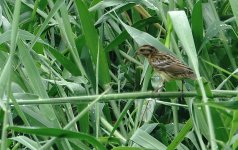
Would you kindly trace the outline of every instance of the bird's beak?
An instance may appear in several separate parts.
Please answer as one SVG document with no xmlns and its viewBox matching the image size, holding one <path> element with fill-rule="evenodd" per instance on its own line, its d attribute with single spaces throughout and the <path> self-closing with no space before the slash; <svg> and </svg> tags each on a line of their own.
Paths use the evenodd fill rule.
<svg viewBox="0 0 238 150">
<path fill-rule="evenodd" d="M 135 55 L 136 53 L 136 56 L 140 55 L 140 52 L 138 51 L 136 51 Z"/>
</svg>

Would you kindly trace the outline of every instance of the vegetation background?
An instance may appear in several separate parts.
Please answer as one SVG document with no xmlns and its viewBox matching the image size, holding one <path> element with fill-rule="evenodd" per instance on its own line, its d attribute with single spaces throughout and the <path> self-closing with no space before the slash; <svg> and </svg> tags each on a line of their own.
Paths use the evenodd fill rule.
<svg viewBox="0 0 238 150">
<path fill-rule="evenodd" d="M 238 0 L 232 0 L 124 0 L 47 0 L 0 0 L 0 115 L 1 149 L 60 149 L 64 150 L 77 149 L 112 149 L 117 150 L 136 149 L 156 149 L 161 150 L 168 149 L 189 150 L 196 149 L 200 150 L 213 149 L 238 149 L 238 110 L 237 92 L 238 82 L 237 68 L 238 56 L 238 29 Z M 159 76 L 155 74 L 144 58 L 135 54 L 138 47 L 145 44 L 152 45 L 162 51 L 172 53 L 179 59 L 190 66 L 194 71 L 197 77 L 197 81 L 187 80 L 184 86 L 180 81 L 172 81 L 164 84 L 163 92 L 157 93 L 151 91 L 162 84 Z M 185 91 L 181 94 L 182 85 Z"/>
</svg>

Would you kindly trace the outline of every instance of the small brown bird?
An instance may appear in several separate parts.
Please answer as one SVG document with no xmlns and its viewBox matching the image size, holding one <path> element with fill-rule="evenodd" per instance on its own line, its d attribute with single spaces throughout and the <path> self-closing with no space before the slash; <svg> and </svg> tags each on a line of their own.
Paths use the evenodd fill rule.
<svg viewBox="0 0 238 150">
<path fill-rule="evenodd" d="M 154 47 L 149 45 L 143 45 L 138 49 L 137 54 L 140 54 L 145 56 L 148 60 L 150 64 L 154 69 L 157 73 L 158 72 L 164 81 L 176 80 L 191 79 L 196 79 L 196 77 L 192 69 L 190 68 L 175 57 L 167 53 L 163 52 L 161 52 Z"/>
</svg>

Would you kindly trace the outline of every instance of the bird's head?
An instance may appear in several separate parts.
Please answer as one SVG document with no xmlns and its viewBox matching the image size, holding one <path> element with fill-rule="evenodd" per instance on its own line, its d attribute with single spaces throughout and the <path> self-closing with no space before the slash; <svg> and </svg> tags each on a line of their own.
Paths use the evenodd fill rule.
<svg viewBox="0 0 238 150">
<path fill-rule="evenodd" d="M 148 45 L 144 45 L 142 46 L 137 50 L 136 54 L 139 55 L 145 55 L 143 56 L 148 57 L 150 55 L 157 53 L 157 49 L 155 47 Z"/>
</svg>

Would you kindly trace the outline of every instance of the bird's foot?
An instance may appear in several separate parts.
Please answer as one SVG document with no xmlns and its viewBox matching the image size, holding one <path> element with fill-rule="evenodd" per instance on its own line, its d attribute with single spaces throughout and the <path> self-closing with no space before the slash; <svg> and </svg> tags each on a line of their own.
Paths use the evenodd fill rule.
<svg viewBox="0 0 238 150">
<path fill-rule="evenodd" d="M 155 88 L 154 91 L 155 92 L 161 92 L 163 90 L 164 86 L 164 84 L 160 86 Z"/>
</svg>

